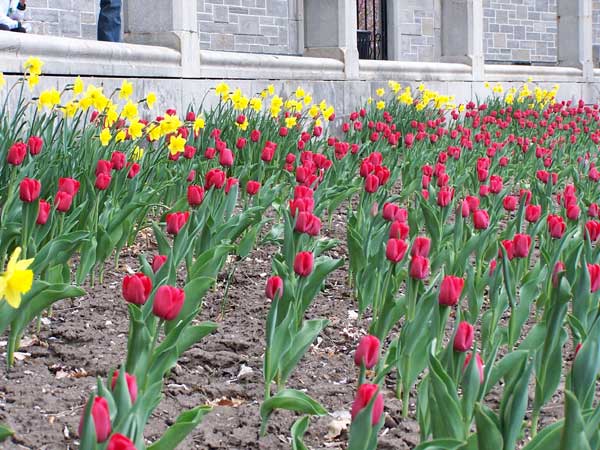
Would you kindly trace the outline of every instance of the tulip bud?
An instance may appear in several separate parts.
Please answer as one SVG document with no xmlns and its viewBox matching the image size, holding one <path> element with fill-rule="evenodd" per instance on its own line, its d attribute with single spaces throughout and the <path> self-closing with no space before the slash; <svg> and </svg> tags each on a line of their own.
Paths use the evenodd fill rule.
<svg viewBox="0 0 600 450">
<path fill-rule="evenodd" d="M 132 375 L 128 373 L 125 373 L 125 379 L 130 396 L 132 406 L 134 404 L 137 398 L 138 389 L 135 375 Z M 115 370 L 113 373 L 111 385 L 111 389 L 114 391 L 116 384 L 118 380 L 119 372 Z"/>
<path fill-rule="evenodd" d="M 384 405 L 383 394 L 378 393 L 379 387 L 375 384 L 362 384 L 359 388 L 355 399 L 352 406 L 351 413 L 352 420 L 354 420 L 361 411 L 369 405 L 373 396 L 377 395 L 373 405 L 371 420 L 372 426 L 375 426 L 381 419 L 383 412 Z"/>
<path fill-rule="evenodd" d="M 153 258 L 151 266 L 154 273 L 158 272 L 159 269 L 165 264 L 167 260 L 167 256 L 165 255 L 155 255 Z"/>
<path fill-rule="evenodd" d="M 96 176 L 102 173 L 110 174 L 112 170 L 112 165 L 111 161 L 105 160 L 99 160 L 97 163 L 95 173 Z"/>
<path fill-rule="evenodd" d="M 28 144 L 29 151 L 32 156 L 39 154 L 41 152 L 43 145 L 43 139 L 40 137 L 35 136 L 31 136 L 28 140 Z"/>
<path fill-rule="evenodd" d="M 407 244 L 404 240 L 396 238 L 390 238 L 387 243 L 386 250 L 386 257 L 389 261 L 393 263 L 397 263 L 401 261 L 404 257 L 408 248 Z"/>
<path fill-rule="evenodd" d="M 588 262 L 587 267 L 588 271 L 590 280 L 590 292 L 593 293 L 600 289 L 600 264 L 589 264 Z"/>
<path fill-rule="evenodd" d="M 123 280 L 122 285 L 122 295 L 127 302 L 142 306 L 147 300 L 152 289 L 152 282 L 149 277 L 141 273 L 137 273 L 133 275 L 126 275 Z"/>
<path fill-rule="evenodd" d="M 451 188 L 447 186 L 445 186 L 439 189 L 441 190 L 438 192 L 437 201 L 438 206 L 443 207 L 445 207 L 449 205 L 454 195 L 454 189 Z"/>
<path fill-rule="evenodd" d="M 212 169 L 207 172 L 206 176 L 206 180 L 205 187 L 207 190 L 213 187 L 220 189 L 224 186 L 226 179 L 226 174 L 219 169 Z"/>
<path fill-rule="evenodd" d="M 12 145 L 9 149 L 7 155 L 7 162 L 12 165 L 16 166 L 22 164 L 24 160 L 27 153 L 27 145 L 21 142 L 19 142 Z"/>
<path fill-rule="evenodd" d="M 105 398 L 96 396 L 93 400 L 91 411 L 91 417 L 93 421 L 96 435 L 96 439 L 98 443 L 105 442 L 108 438 L 112 431 L 110 415 L 108 403 Z M 81 437 L 84 428 L 85 412 L 87 408 L 84 408 L 84 411 L 81 417 L 79 428 L 79 434 Z"/>
<path fill-rule="evenodd" d="M 355 365 L 360 367 L 364 363 L 365 368 L 370 370 L 377 364 L 379 356 L 380 346 L 380 342 L 378 338 L 372 335 L 362 336 L 354 356 Z"/>
<path fill-rule="evenodd" d="M 271 276 L 267 281 L 265 290 L 265 294 L 267 298 L 272 300 L 276 298 L 281 298 L 283 295 L 284 284 L 282 278 L 278 276 Z"/>
<path fill-rule="evenodd" d="M 519 258 L 524 258 L 529 255 L 529 251 L 531 244 L 531 236 L 524 234 L 516 234 L 513 239 L 513 245 L 514 257 Z"/>
<path fill-rule="evenodd" d="M 36 221 L 37 225 L 42 225 L 46 224 L 50 214 L 51 206 L 49 203 L 44 200 L 40 200 L 39 203 L 38 215 Z"/>
<path fill-rule="evenodd" d="M 191 207 L 195 207 L 201 205 L 204 195 L 204 190 L 201 186 L 195 185 L 189 185 L 187 191 L 187 196 L 188 202 Z"/>
<path fill-rule="evenodd" d="M 560 239 L 563 235 L 566 230 L 566 225 L 563 220 L 562 217 L 554 215 L 549 215 L 547 219 L 548 228 L 550 233 L 551 237 L 555 239 Z"/>
<path fill-rule="evenodd" d="M 38 199 L 40 194 L 41 188 L 41 184 L 39 180 L 28 178 L 24 178 L 21 182 L 19 188 L 20 200 L 27 203 L 31 203 Z"/>
<path fill-rule="evenodd" d="M 409 227 L 406 223 L 398 221 L 394 221 L 390 228 L 389 238 L 401 239 L 402 240 L 406 239 L 410 231 Z"/>
<path fill-rule="evenodd" d="M 140 165 L 137 163 L 132 163 L 129 169 L 127 176 L 129 179 L 133 179 L 140 171 Z"/>
<path fill-rule="evenodd" d="M 59 178 L 58 191 L 62 192 L 66 192 L 72 196 L 76 195 L 80 187 L 80 182 L 72 178 Z"/>
<path fill-rule="evenodd" d="M 474 338 L 474 327 L 466 321 L 462 321 L 458 326 L 457 331 L 454 338 L 453 349 L 457 352 L 465 352 L 469 350 L 472 346 Z"/>
<path fill-rule="evenodd" d="M 309 276 L 313 270 L 313 263 L 314 265 L 313 254 L 310 252 L 304 251 L 298 253 L 295 258 L 293 266 L 295 272 L 298 276 L 305 277 Z"/>
<path fill-rule="evenodd" d="M 126 160 L 126 156 L 125 154 L 121 152 L 116 151 L 111 155 L 111 159 L 112 167 L 113 169 L 118 171 L 124 168 L 125 166 Z"/>
<path fill-rule="evenodd" d="M 247 182 L 246 187 L 246 191 L 248 195 L 252 196 L 256 195 L 259 191 L 261 186 L 261 182 L 251 180 Z"/>
<path fill-rule="evenodd" d="M 410 277 L 414 279 L 421 280 L 426 279 L 429 275 L 429 258 L 417 255 L 412 257 L 410 264 L 410 270 L 409 268 Z"/>
<path fill-rule="evenodd" d="M 170 234 L 177 235 L 186 223 L 189 217 L 189 212 L 176 212 L 174 213 L 168 213 L 166 216 L 166 231 Z"/>
<path fill-rule="evenodd" d="M 111 180 L 111 176 L 105 173 L 101 173 L 97 175 L 95 182 L 95 187 L 99 190 L 105 190 L 109 187 Z"/>
<path fill-rule="evenodd" d="M 517 197 L 515 196 L 507 195 L 503 200 L 503 206 L 506 211 L 515 211 L 517 207 L 518 201 Z"/>
<path fill-rule="evenodd" d="M 56 209 L 60 212 L 67 212 L 70 208 L 72 204 L 73 198 L 68 192 L 59 191 L 55 198 L 55 205 Z"/>
<path fill-rule="evenodd" d="M 445 276 L 440 286 L 440 290 L 438 300 L 440 305 L 447 306 L 454 306 L 457 304 L 462 292 L 464 286 L 465 280 L 462 278 L 450 275 Z"/>
<path fill-rule="evenodd" d="M 542 207 L 539 205 L 535 205 L 531 204 L 526 206 L 525 211 L 525 217 L 528 222 L 533 223 L 537 222 L 539 219 L 541 215 Z"/>
<path fill-rule="evenodd" d="M 173 286 L 163 285 L 158 288 L 154 296 L 153 309 L 153 314 L 164 320 L 172 320 L 176 318 L 180 312 L 185 302 L 185 294 L 184 290 Z"/>
<path fill-rule="evenodd" d="M 107 447 L 106 450 L 136 450 L 135 444 L 127 437 L 119 433 L 116 433 L 112 435 Z"/>
<path fill-rule="evenodd" d="M 379 179 L 376 175 L 372 174 L 370 174 L 366 176 L 365 181 L 365 191 L 368 193 L 372 193 L 376 192 L 379 186 Z"/>
<path fill-rule="evenodd" d="M 219 161 L 220 164 L 225 167 L 229 167 L 233 166 L 234 156 L 231 150 L 227 148 L 225 148 L 220 152 Z"/>
<path fill-rule="evenodd" d="M 421 236 L 415 238 L 411 250 L 411 256 L 415 256 L 417 255 L 425 257 L 429 256 L 431 242 L 429 238 Z"/>
<path fill-rule="evenodd" d="M 483 383 L 484 379 L 484 366 L 483 361 L 479 353 L 477 353 L 476 356 L 476 362 L 477 368 L 479 372 L 480 384 Z M 463 367 L 463 373 L 466 368 L 467 368 L 472 357 L 473 353 L 471 352 L 466 356 Z"/>
<path fill-rule="evenodd" d="M 482 230 L 487 229 L 489 225 L 489 214 L 484 210 L 478 210 L 473 213 L 473 222 L 475 229 Z"/>
<path fill-rule="evenodd" d="M 393 203 L 384 203 L 382 212 L 382 216 L 384 220 L 389 221 L 395 221 L 406 222 L 408 213 L 407 213 L 406 209 L 401 208 Z"/>
<path fill-rule="evenodd" d="M 561 261 L 557 261 L 553 269 L 552 276 L 552 284 L 554 288 L 558 288 L 559 284 L 559 274 L 565 271 L 566 269 L 566 265 Z"/>
</svg>

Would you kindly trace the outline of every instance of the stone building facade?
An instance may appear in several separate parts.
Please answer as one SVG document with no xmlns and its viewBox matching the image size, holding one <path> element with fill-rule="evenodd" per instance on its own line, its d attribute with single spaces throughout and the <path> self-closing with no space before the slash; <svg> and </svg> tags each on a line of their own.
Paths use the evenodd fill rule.
<svg viewBox="0 0 600 450">
<path fill-rule="evenodd" d="M 300 55 L 304 47 L 303 35 L 302 0 L 197 0 L 197 21 L 201 49 L 271 54 Z M 487 62 L 555 65 L 557 61 L 557 0 L 482 0 L 484 10 L 484 55 Z M 441 5 L 444 0 L 387 0 L 399 3 L 400 14 L 388 26 L 397 27 L 400 38 L 399 59 L 408 61 L 435 62 L 440 60 L 441 38 Z M 100 0 L 28 0 L 27 20 L 31 23 L 33 32 L 40 34 L 94 39 L 96 35 L 96 24 Z M 593 0 L 594 44 L 600 45 L 600 0 Z"/>
</svg>

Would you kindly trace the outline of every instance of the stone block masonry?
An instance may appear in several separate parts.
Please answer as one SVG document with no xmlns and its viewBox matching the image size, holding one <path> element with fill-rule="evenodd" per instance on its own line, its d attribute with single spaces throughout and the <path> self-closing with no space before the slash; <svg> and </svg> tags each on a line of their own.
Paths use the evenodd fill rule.
<svg viewBox="0 0 600 450">
<path fill-rule="evenodd" d="M 299 48 L 299 30 L 300 24 L 296 11 L 296 0 L 198 0 L 198 27 L 201 49 L 243 52 L 299 55 L 304 50 Z"/>
<path fill-rule="evenodd" d="M 96 39 L 97 33 L 97 20 L 99 8 L 99 0 L 27 0 L 27 6 L 26 21 L 31 24 L 32 32 L 38 34 L 71 37 L 90 39 Z"/>
<path fill-rule="evenodd" d="M 401 49 L 400 55 L 403 60 L 410 61 L 431 62 L 439 60 L 441 44 L 441 0 L 408 0 L 400 3 L 400 22 L 397 26 L 400 31 L 401 39 L 400 45 Z"/>
<path fill-rule="evenodd" d="M 552 64 L 557 62 L 557 0 L 484 0 L 484 42 L 485 60 L 490 61 L 536 63 L 545 63 Z"/>
</svg>

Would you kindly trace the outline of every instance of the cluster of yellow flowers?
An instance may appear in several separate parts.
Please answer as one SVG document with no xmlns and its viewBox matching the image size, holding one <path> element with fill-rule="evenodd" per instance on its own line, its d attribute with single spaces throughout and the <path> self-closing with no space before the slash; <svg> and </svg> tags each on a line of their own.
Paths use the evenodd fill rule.
<svg viewBox="0 0 600 450">
<path fill-rule="evenodd" d="M 532 82 L 532 78 L 529 78 L 526 83 L 519 87 L 512 87 L 508 89 L 504 98 L 505 102 L 510 105 L 514 104 L 515 102 L 520 103 L 534 100 L 535 101 L 528 106 L 532 109 L 536 104 L 543 107 L 555 99 L 559 89 L 559 85 L 555 84 L 550 90 L 540 88 L 539 86 L 535 86 L 532 92 L 529 86 Z M 497 83 L 492 86 L 489 82 L 484 83 L 484 88 L 491 89 L 496 94 L 502 94 L 504 89 L 501 83 Z"/>
<path fill-rule="evenodd" d="M 406 105 L 414 105 L 418 111 L 425 109 L 428 105 L 432 105 L 438 109 L 452 109 L 456 107 L 455 103 L 455 97 L 440 94 L 435 91 L 427 89 L 422 82 L 417 89 L 418 92 L 416 101 L 410 86 L 402 87 L 400 83 L 390 80 L 388 86 L 395 97 L 398 103 Z M 378 110 L 382 110 L 386 108 L 386 103 L 383 99 L 386 93 L 385 87 L 376 89 L 376 96 L 378 99 L 375 104 Z M 372 104 L 375 100 L 371 97 L 367 99 L 368 104 Z"/>
<path fill-rule="evenodd" d="M 26 293 L 31 289 L 33 281 L 33 271 L 28 268 L 33 263 L 33 259 L 18 260 L 21 253 L 21 248 L 17 247 L 13 252 L 8 262 L 5 272 L 0 275 L 0 300 L 5 299 L 10 306 L 15 309 L 19 307 L 21 303 L 21 296 Z"/>
<path fill-rule="evenodd" d="M 305 108 L 308 108 L 308 115 L 317 122 L 318 126 L 321 122 L 320 117 L 328 121 L 335 112 L 334 107 L 323 101 L 319 104 L 313 103 L 313 98 L 302 87 L 298 87 L 290 98 L 285 99 L 275 93 L 275 88 L 271 83 L 257 95 L 251 98 L 244 96 L 239 88 L 232 91 L 227 83 L 223 82 L 216 85 L 215 92 L 219 97 L 222 102 L 231 102 L 235 111 L 243 111 L 249 108 L 255 112 L 262 112 L 265 101 L 268 101 L 268 109 L 272 118 L 279 118 L 283 111 L 294 113 L 302 113 Z M 296 126 L 298 120 L 294 117 L 289 117 L 285 119 L 286 126 L 289 128 Z M 236 126 L 245 131 L 249 125 L 247 119 L 241 123 L 236 122 Z"/>
</svg>

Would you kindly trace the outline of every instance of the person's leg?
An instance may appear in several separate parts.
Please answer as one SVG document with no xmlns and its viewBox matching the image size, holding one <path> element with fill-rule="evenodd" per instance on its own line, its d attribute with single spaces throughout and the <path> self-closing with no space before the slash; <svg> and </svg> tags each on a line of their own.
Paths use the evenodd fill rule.
<svg viewBox="0 0 600 450">
<path fill-rule="evenodd" d="M 25 29 L 21 23 L 20 22 L 18 27 L 11 30 L 9 31 L 16 32 L 25 33 L 27 32 L 26 27 Z"/>
<path fill-rule="evenodd" d="M 0 25 L 0 31 L 10 31 L 10 29 L 7 25 L 1 24 Z"/>
<path fill-rule="evenodd" d="M 121 8 L 122 0 L 100 0 L 100 12 L 98 20 L 98 40 L 102 41 L 121 42 Z"/>
</svg>

